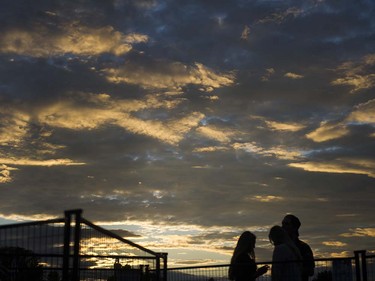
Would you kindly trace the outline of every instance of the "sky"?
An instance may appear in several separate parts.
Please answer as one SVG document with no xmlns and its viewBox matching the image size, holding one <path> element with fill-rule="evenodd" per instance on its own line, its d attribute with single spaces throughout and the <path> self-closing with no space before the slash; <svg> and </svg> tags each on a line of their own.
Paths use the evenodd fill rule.
<svg viewBox="0 0 375 281">
<path fill-rule="evenodd" d="M 248 229 L 258 236 L 256 252 L 258 261 L 270 261 L 273 248 L 268 239 L 268 230 L 290 212 L 303 222 L 300 231 L 301 239 L 309 243 L 316 257 L 352 256 L 354 250 L 375 251 L 375 128 L 375 2 L 370 0 L 327 1 L 323 0 L 189 0 L 36 1 L 18 0 L 2 0 L 0 14 L 0 224 L 62 217 L 64 210 L 81 208 L 85 218 L 106 228 L 130 231 L 135 242 L 150 249 L 169 253 L 169 266 L 228 263 L 239 234 Z"/>
</svg>

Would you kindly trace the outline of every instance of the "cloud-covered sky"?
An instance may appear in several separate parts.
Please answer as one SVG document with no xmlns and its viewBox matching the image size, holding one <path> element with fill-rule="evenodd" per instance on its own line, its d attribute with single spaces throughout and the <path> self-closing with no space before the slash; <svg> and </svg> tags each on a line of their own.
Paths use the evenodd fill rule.
<svg viewBox="0 0 375 281">
<path fill-rule="evenodd" d="M 372 0 L 328 1 L 323 0 L 285 1 L 270 0 L 192 1 L 169 0 L 49 1 L 5 0 L 0 11 L 0 223 L 62 216 L 63 210 L 83 208 L 85 217 L 104 226 L 134 232 L 136 241 L 154 250 L 170 252 L 170 263 L 228 262 L 238 234 L 245 230 L 252 230 L 258 236 L 257 259 L 270 260 L 272 247 L 267 240 L 268 230 L 289 212 L 299 216 L 302 222 L 301 238 L 309 243 L 318 257 L 351 255 L 353 250 L 362 249 L 374 250 L 375 234 L 375 145 L 375 4 Z"/>
</svg>

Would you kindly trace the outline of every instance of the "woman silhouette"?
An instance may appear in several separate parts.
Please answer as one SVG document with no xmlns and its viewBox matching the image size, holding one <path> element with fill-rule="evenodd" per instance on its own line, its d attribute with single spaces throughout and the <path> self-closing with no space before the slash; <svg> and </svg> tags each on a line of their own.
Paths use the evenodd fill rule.
<svg viewBox="0 0 375 281">
<path fill-rule="evenodd" d="M 253 281 L 258 277 L 266 273 L 269 267 L 267 265 L 257 268 L 255 260 L 255 254 L 254 250 L 256 241 L 256 236 L 249 231 L 244 231 L 241 235 L 238 240 L 232 256 L 230 265 L 229 270 L 229 279 L 237 281 Z"/>
</svg>

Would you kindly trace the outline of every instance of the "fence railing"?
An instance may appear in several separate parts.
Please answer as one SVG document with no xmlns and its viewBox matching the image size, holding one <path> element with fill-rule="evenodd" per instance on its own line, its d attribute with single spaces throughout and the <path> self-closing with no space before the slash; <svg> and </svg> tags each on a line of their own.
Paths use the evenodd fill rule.
<svg viewBox="0 0 375 281">
<path fill-rule="evenodd" d="M 120 236 L 122 235 L 107 230 L 96 225 L 82 217 L 82 210 L 71 210 L 65 212 L 64 218 L 34 222 L 0 226 L 0 281 L 61 281 L 97 280 L 110 281 L 165 281 L 167 276 L 166 272 L 167 266 L 167 254 L 154 252 Z"/>
<path fill-rule="evenodd" d="M 211 281 L 228 281 L 228 273 L 229 265 L 223 265 L 192 267 L 167 268 L 167 253 L 157 253 L 124 238 L 121 234 L 114 231 L 109 231 L 96 225 L 82 217 L 82 210 L 65 211 L 65 218 L 0 226 L 0 281 L 80 281 L 168 281 Z M 315 260 L 316 267 L 314 276 L 310 277 L 310 281 L 375 281 L 375 255 L 367 255 L 365 251 L 355 251 L 353 257 L 343 258 L 319 259 Z M 258 278 L 259 281 L 271 281 L 270 270 L 268 273 Z M 267 263 L 272 268 L 272 262 L 258 263 L 258 267 Z"/>
<path fill-rule="evenodd" d="M 366 251 L 355 251 L 353 257 L 341 258 L 327 258 L 315 259 L 315 266 L 314 275 L 309 278 L 310 281 L 375 281 L 375 255 L 366 255 Z M 228 276 L 229 264 L 224 265 L 202 266 L 168 268 L 168 281 L 229 281 Z M 271 281 L 271 276 L 272 262 L 259 262 L 257 266 L 269 265 L 270 269 L 266 274 L 257 278 L 260 281 Z"/>
</svg>

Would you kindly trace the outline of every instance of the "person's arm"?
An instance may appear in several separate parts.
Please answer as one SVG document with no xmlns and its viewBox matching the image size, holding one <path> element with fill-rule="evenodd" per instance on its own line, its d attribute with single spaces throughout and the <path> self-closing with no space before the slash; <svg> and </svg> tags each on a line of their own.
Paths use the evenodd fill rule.
<svg viewBox="0 0 375 281">
<path fill-rule="evenodd" d="M 268 265 L 265 265 L 260 267 L 256 270 L 255 274 L 254 279 L 264 274 L 268 271 L 269 267 Z"/>
</svg>

